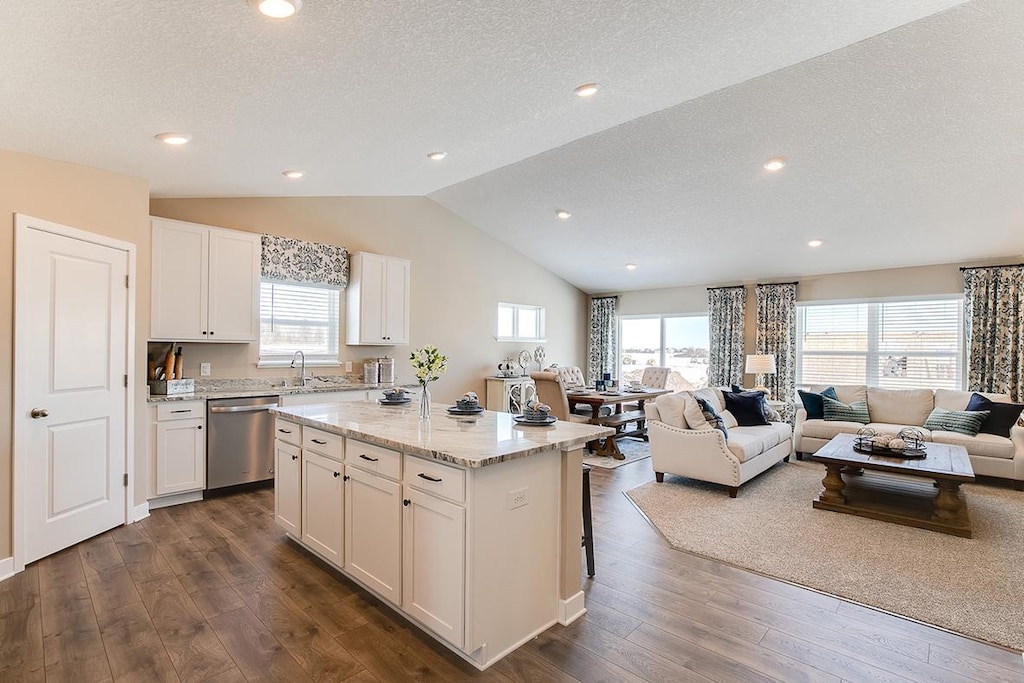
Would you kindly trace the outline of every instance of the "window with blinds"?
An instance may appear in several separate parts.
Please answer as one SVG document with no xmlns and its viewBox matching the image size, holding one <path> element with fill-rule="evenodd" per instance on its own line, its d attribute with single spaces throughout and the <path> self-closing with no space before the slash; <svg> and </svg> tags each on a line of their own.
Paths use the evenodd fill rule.
<svg viewBox="0 0 1024 683">
<path fill-rule="evenodd" d="M 264 279 L 261 283 L 260 294 L 260 341 L 259 364 L 263 366 L 289 363 L 296 350 L 303 351 L 307 365 L 337 365 L 339 361 L 339 312 L 340 290 L 334 286 L 314 284 L 286 283 Z"/>
<path fill-rule="evenodd" d="M 961 297 L 915 301 L 893 301 L 834 304 L 798 304 L 797 385 L 802 386 L 814 384 L 862 384 L 886 388 L 962 388 L 963 350 L 963 302 Z"/>
</svg>

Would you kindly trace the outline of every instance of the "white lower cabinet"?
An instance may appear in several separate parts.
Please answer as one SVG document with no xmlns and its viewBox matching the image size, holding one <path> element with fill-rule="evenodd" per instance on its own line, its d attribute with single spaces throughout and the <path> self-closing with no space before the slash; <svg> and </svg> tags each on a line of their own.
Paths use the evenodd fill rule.
<svg viewBox="0 0 1024 683">
<path fill-rule="evenodd" d="M 301 540 L 325 559 L 339 566 L 343 565 L 344 537 L 342 520 L 344 513 L 344 483 L 342 477 L 343 466 L 340 462 L 304 449 L 302 453 L 302 476 L 301 497 L 302 505 L 301 528 Z"/>
<path fill-rule="evenodd" d="M 191 492 L 201 492 L 205 487 L 206 463 L 205 401 L 169 401 L 164 403 L 150 404 L 149 410 L 151 423 L 151 468 L 152 476 L 148 498 Z"/>
<path fill-rule="evenodd" d="M 301 515 L 302 507 L 301 452 L 298 447 L 278 439 L 275 443 L 275 521 L 281 528 L 297 537 L 301 537 Z M 300 429 L 299 425 L 285 424 L 290 428 Z"/>
<path fill-rule="evenodd" d="M 452 644 L 461 648 L 464 642 L 465 596 L 465 553 L 466 533 L 464 508 L 406 486 L 404 499 L 403 532 L 402 606 L 405 611 Z"/>
<path fill-rule="evenodd" d="M 355 467 L 346 469 L 345 504 L 345 571 L 382 597 L 397 605 L 401 603 L 401 557 L 402 487 L 400 483 Z"/>
</svg>

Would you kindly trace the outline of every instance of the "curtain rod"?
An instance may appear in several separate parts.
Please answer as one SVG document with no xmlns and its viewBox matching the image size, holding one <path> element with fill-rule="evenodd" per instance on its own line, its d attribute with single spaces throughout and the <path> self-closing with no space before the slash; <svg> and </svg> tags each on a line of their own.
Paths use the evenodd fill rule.
<svg viewBox="0 0 1024 683">
<path fill-rule="evenodd" d="M 964 267 L 960 267 L 959 269 L 961 272 L 969 270 L 989 269 L 1006 268 L 1011 268 L 1024 267 L 1024 263 L 1017 264 L 1012 264 L 1000 265 L 986 266 Z"/>
<path fill-rule="evenodd" d="M 737 288 L 741 289 L 745 288 L 745 285 L 737 285 L 735 286 L 712 287 L 707 287 L 707 291 L 710 291 L 722 289 L 737 289 Z"/>
<path fill-rule="evenodd" d="M 798 280 L 793 282 L 771 283 L 756 284 L 757 287 L 770 286 L 793 285 L 795 286 L 799 284 Z"/>
</svg>

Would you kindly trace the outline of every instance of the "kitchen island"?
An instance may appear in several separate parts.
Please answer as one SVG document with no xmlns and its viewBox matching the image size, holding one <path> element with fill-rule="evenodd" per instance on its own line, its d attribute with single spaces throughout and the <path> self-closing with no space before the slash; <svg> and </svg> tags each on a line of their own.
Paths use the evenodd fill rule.
<svg viewBox="0 0 1024 683">
<path fill-rule="evenodd" d="M 433 405 L 431 420 L 419 420 L 417 403 L 394 407 L 367 401 L 275 408 L 277 417 L 275 451 L 275 518 L 290 537 L 387 602 L 461 656 L 482 670 L 555 623 L 569 624 L 585 612 L 581 580 L 582 494 L 582 449 L 587 441 L 613 434 L 610 428 L 562 422 L 549 426 L 520 426 L 511 414 L 486 411 L 477 416 L 450 416 L 442 404 Z"/>
</svg>

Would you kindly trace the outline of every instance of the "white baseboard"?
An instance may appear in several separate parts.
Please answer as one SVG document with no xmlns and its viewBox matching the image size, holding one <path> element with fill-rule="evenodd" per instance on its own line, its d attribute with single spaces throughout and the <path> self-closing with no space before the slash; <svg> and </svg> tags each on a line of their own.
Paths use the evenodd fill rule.
<svg viewBox="0 0 1024 683">
<path fill-rule="evenodd" d="M 147 503 L 146 517 L 149 513 L 149 510 L 181 504 L 185 503 L 201 501 L 203 498 L 203 490 L 202 490 L 162 496 L 150 499 Z"/>
<path fill-rule="evenodd" d="M 9 557 L 4 559 L 0 560 L 0 581 L 6 580 L 15 574 L 14 565 L 14 557 Z"/>
<path fill-rule="evenodd" d="M 564 625 L 568 625 L 586 613 L 585 604 L 585 595 L 583 591 L 579 591 L 577 594 L 565 600 L 559 600 L 558 611 L 558 623 Z"/>
<path fill-rule="evenodd" d="M 137 522 L 149 516 L 150 507 L 148 501 L 136 506 L 132 510 L 132 517 L 130 522 Z"/>
</svg>

